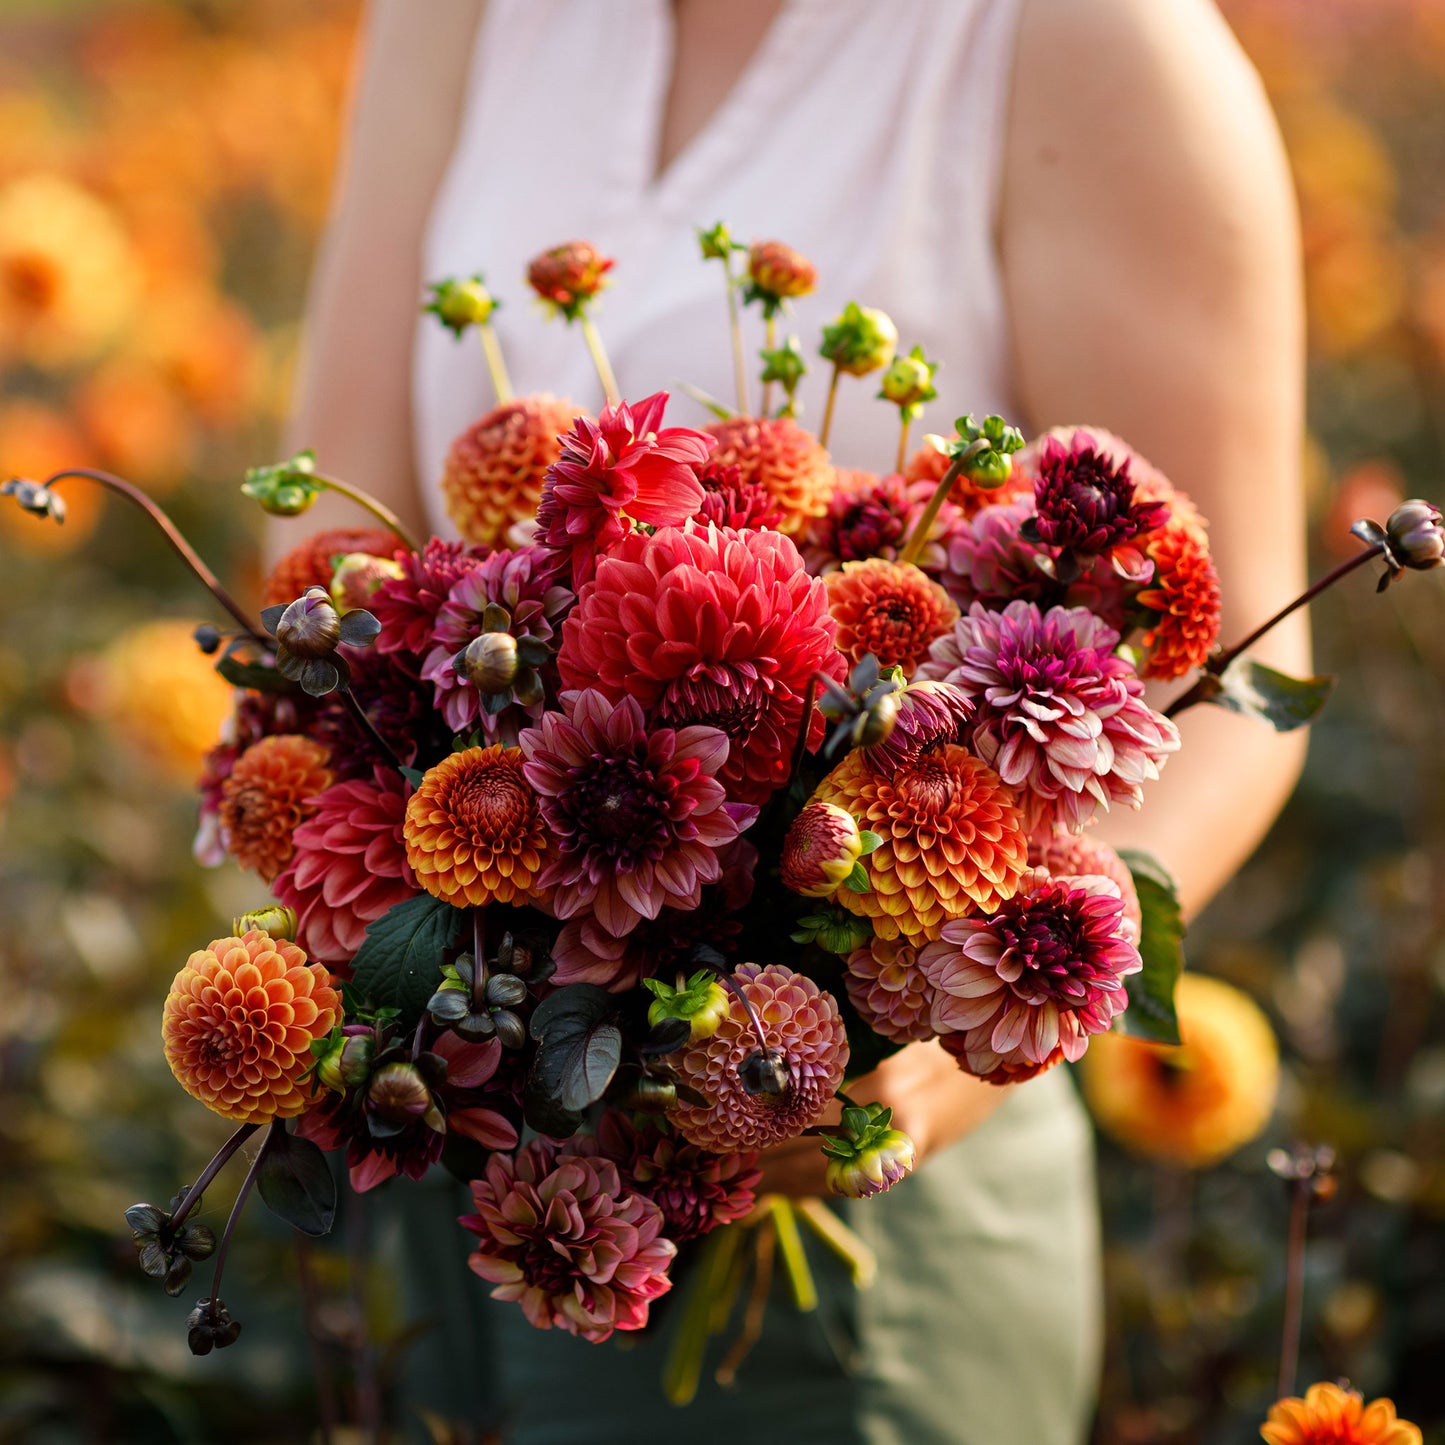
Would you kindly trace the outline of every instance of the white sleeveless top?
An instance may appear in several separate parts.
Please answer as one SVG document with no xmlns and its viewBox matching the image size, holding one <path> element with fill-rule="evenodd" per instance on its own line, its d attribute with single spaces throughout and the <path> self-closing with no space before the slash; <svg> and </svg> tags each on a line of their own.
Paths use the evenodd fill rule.
<svg viewBox="0 0 1445 1445">
<path fill-rule="evenodd" d="M 820 288 L 781 320 L 780 334 L 797 333 L 814 369 L 801 386 L 804 425 L 819 424 L 828 368 L 815 354 L 822 327 L 849 299 L 890 313 L 905 351 L 917 342 L 940 364 L 939 395 L 912 432 L 943 431 L 962 411 L 1014 413 L 1006 319 L 994 237 L 999 164 L 1019 0 L 787 0 L 721 107 L 659 177 L 653 176 L 672 61 L 671 0 L 490 0 L 477 39 L 457 144 L 429 220 L 422 281 L 480 271 L 503 304 L 494 320 L 517 393 L 552 392 L 595 412 L 603 400 L 579 332 L 542 315 L 523 279 L 528 260 L 553 244 L 586 238 L 618 262 L 594 312 L 625 398 L 672 390 L 671 424 L 702 424 L 708 414 L 675 385 L 682 379 L 733 405 L 734 387 L 721 266 L 700 261 L 694 227 L 724 220 L 739 241 L 782 239 L 817 263 Z M 472 337 L 458 344 L 431 318 L 422 318 L 413 355 L 413 411 L 418 472 L 435 529 L 450 536 L 437 485 L 449 441 L 493 404 L 480 350 Z M 888 471 L 897 445 L 897 410 L 873 399 L 878 380 L 843 378 L 830 447 L 838 464 Z M 756 310 L 744 320 L 749 356 L 763 343 Z"/>
</svg>

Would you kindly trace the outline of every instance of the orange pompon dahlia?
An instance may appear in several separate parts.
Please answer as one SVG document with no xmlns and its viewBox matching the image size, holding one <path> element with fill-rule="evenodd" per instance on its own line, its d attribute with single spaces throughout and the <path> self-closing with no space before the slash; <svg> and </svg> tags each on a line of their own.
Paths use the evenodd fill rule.
<svg viewBox="0 0 1445 1445">
<path fill-rule="evenodd" d="M 931 643 L 944 634 L 959 617 L 959 612 L 942 587 L 914 565 L 874 558 L 863 561 L 845 562 L 840 570 L 825 575 L 830 613 L 838 624 L 837 645 L 852 666 L 871 653 L 884 669 L 899 665 L 909 677 L 927 656 Z"/>
<path fill-rule="evenodd" d="M 582 408 L 547 394 L 517 398 L 494 408 L 455 438 L 447 455 L 441 483 L 447 513 L 464 540 L 483 547 L 498 548 L 507 545 L 508 532 L 515 523 L 532 518 L 536 514 L 547 469 L 558 460 L 562 449 L 561 436 L 570 431 Z"/>
<path fill-rule="evenodd" d="M 741 485 L 754 482 L 763 486 L 782 511 L 779 530 L 793 537 L 802 533 L 812 518 L 824 516 L 835 485 L 836 474 L 827 452 L 813 435 L 792 419 L 739 416 L 710 424 L 704 429 L 717 438 L 718 446 L 711 459 L 713 466 L 738 466 Z"/>
<path fill-rule="evenodd" d="M 985 507 L 1014 500 L 1019 496 L 1033 493 L 1033 480 L 1021 472 L 1016 459 L 1008 478 L 1000 487 L 984 489 L 963 473 L 955 478 L 949 493 L 948 502 L 961 510 L 966 520 L 970 519 Z M 924 482 L 935 488 L 949 467 L 952 458 L 931 444 L 925 444 L 910 457 L 904 467 L 903 478 L 910 484 Z M 948 439 L 956 440 L 956 434 Z"/>
<path fill-rule="evenodd" d="M 307 538 L 282 555 L 267 576 L 264 588 L 263 606 L 286 605 L 303 595 L 310 586 L 319 586 L 330 592 L 336 559 L 344 555 L 362 553 L 388 559 L 405 545 L 396 535 L 386 530 L 374 528 L 335 528 L 321 531 Z"/>
<path fill-rule="evenodd" d="M 1304 1398 L 1292 1397 L 1279 1400 L 1272 1406 L 1259 1434 L 1270 1445 L 1422 1445 L 1422 1430 L 1412 1423 L 1398 1419 L 1393 1401 L 1381 1397 L 1366 1405 L 1361 1394 L 1326 1381 L 1309 1386 Z"/>
<path fill-rule="evenodd" d="M 275 734 L 252 744 L 237 760 L 223 787 L 219 815 L 224 847 L 244 867 L 252 869 L 270 883 L 292 858 L 295 828 L 316 811 L 315 798 L 334 781 L 328 748 L 308 738 L 297 734 Z"/>
<path fill-rule="evenodd" d="M 945 921 L 992 910 L 1014 893 L 1027 868 L 1027 840 L 1014 794 L 993 771 L 961 746 L 948 744 L 885 776 L 875 773 L 858 751 L 851 752 L 820 784 L 813 799 L 837 804 L 884 841 L 862 860 L 871 888 L 864 894 L 840 887 L 833 900 L 856 914 L 872 918 L 879 938 L 936 939 Z"/>
<path fill-rule="evenodd" d="M 1203 665 L 1217 642 L 1220 630 L 1221 593 L 1219 579 L 1203 534 L 1188 525 L 1164 525 L 1143 547 L 1154 566 L 1152 585 L 1139 593 L 1136 602 L 1158 614 L 1158 620 L 1144 633 L 1143 642 L 1150 651 L 1143 673 L 1146 678 L 1173 679 Z"/>
<path fill-rule="evenodd" d="M 314 1040 L 325 1037 L 342 1017 L 342 1004 L 325 967 L 307 963 L 305 952 L 293 943 L 272 939 L 264 930 L 252 929 L 241 938 L 225 937 L 192 954 L 173 982 L 164 1007 L 162 1032 L 165 1055 L 174 1075 L 186 1090 L 219 1116 L 244 1123 L 260 1123 L 302 1114 L 313 1100 L 313 1087 L 306 1077 L 315 1061 L 309 1048 Z"/>
<path fill-rule="evenodd" d="M 537 877 L 553 855 L 542 819 L 538 795 L 523 775 L 524 756 L 519 748 L 496 745 L 454 753 L 428 771 L 408 803 L 403 831 L 407 860 L 424 890 L 456 906 L 483 906 L 491 902 L 524 904 L 544 901 L 545 891 L 537 887 Z"/>
</svg>

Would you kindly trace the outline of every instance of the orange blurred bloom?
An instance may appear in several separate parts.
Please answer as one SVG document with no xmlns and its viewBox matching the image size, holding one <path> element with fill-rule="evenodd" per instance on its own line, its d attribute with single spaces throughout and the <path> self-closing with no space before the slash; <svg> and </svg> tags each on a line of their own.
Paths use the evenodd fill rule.
<svg viewBox="0 0 1445 1445">
<path fill-rule="evenodd" d="M 135 354 L 154 365 L 205 422 L 218 427 L 231 426 L 253 414 L 264 395 L 267 359 L 254 323 L 238 304 L 200 284 L 166 290 L 149 302 L 134 332 Z"/>
<path fill-rule="evenodd" d="M 300 735 L 280 734 L 263 738 L 240 755 L 223 786 L 219 817 L 225 847 L 242 866 L 253 870 L 270 883 L 292 857 L 294 828 L 316 811 L 315 798 L 334 781 L 326 747 Z"/>
<path fill-rule="evenodd" d="M 103 364 L 82 382 L 74 395 L 74 409 L 108 469 L 140 480 L 145 489 L 153 494 L 168 491 L 182 476 L 191 457 L 193 437 L 187 416 L 172 387 L 150 366 L 117 357 Z"/>
<path fill-rule="evenodd" d="M 324 965 L 308 964 L 303 949 L 253 928 L 243 938 L 225 937 L 192 954 L 173 982 L 164 1007 L 162 1034 L 166 1058 L 177 1080 L 193 1096 L 222 1117 L 247 1124 L 294 1117 L 304 1112 L 314 1098 L 314 1084 L 302 1078 L 312 1069 L 311 1041 L 326 1036 L 342 1017 L 341 1000 Z"/>
<path fill-rule="evenodd" d="M 825 574 L 829 611 L 838 624 L 837 646 L 853 665 L 870 652 L 884 669 L 899 665 L 909 677 L 928 655 L 929 645 L 949 629 L 960 613 L 942 587 L 913 565 L 872 558 L 843 563 L 841 570 Z"/>
<path fill-rule="evenodd" d="M 1326 1381 L 1310 1386 L 1304 1398 L 1292 1397 L 1275 1402 L 1260 1432 L 1267 1445 L 1422 1445 L 1422 1432 L 1416 1425 L 1398 1419 L 1392 1400 L 1382 1397 L 1365 1405 L 1362 1395 Z"/>
</svg>

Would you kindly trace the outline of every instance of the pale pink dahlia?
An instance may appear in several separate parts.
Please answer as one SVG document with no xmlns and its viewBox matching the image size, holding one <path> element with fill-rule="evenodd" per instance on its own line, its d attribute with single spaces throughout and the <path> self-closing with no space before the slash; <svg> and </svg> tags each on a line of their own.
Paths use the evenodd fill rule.
<svg viewBox="0 0 1445 1445">
<path fill-rule="evenodd" d="M 821 1118 L 842 1081 L 848 1057 L 847 1035 L 835 1001 L 812 980 L 781 965 L 747 964 L 740 965 L 732 977 L 744 992 L 764 1031 L 761 1047 L 778 1055 L 786 1079 L 781 1093 L 749 1093 L 738 1073 L 761 1048 L 750 1019 L 738 997 L 732 995 L 728 1014 L 711 1037 L 688 1046 L 675 1060 L 681 1080 L 709 1100 L 706 1106 L 680 1101 L 668 1115 L 683 1135 L 693 1143 L 722 1155 L 761 1148 L 798 1135 Z"/>
<path fill-rule="evenodd" d="M 1117 852 L 1107 843 L 1089 832 L 1075 834 L 1059 833 L 1030 840 L 1030 861 L 1055 876 L 1079 877 L 1089 875 L 1102 876 L 1114 883 L 1124 904 L 1126 922 L 1132 928 L 1131 939 L 1137 943 L 1142 926 L 1142 918 L 1139 901 L 1131 872 Z"/>
<path fill-rule="evenodd" d="M 479 1238 L 479 1247 L 468 1259 L 473 1272 L 494 1285 L 492 1298 L 518 1302 L 530 1324 L 541 1329 L 558 1328 L 597 1344 L 616 1330 L 636 1330 L 646 1325 L 650 1302 L 671 1288 L 667 1272 L 677 1248 L 663 1233 L 664 1214 L 650 1199 L 624 1188 L 615 1162 L 595 1155 L 559 1152 L 557 1144 L 537 1139 L 513 1157 L 493 1154 L 482 1177 L 470 1184 L 477 1212 L 458 1221 Z"/>
<path fill-rule="evenodd" d="M 277 900 L 297 910 L 298 940 L 311 956 L 331 964 L 348 963 L 362 945 L 368 925 L 420 889 L 406 857 L 402 831 L 410 787 L 393 768 L 377 765 L 369 778 L 357 778 L 332 785 L 315 797 L 316 812 L 293 833 L 294 852 L 290 862 L 271 884 Z"/>
<path fill-rule="evenodd" d="M 586 912 L 614 937 L 622 937 L 644 919 L 655 919 L 663 907 L 696 908 L 703 885 L 720 879 L 719 853 L 757 816 L 754 806 L 728 802 L 718 775 L 729 753 L 727 736 L 713 727 L 648 728 L 640 705 L 629 697 L 613 703 L 594 688 L 562 694 L 563 713 L 549 712 L 519 736 L 526 779 L 538 795 L 555 854 L 539 883 L 555 889 L 551 900 L 557 918 L 569 919 Z"/>
<path fill-rule="evenodd" d="M 630 520 L 656 527 L 679 526 L 703 505 L 703 488 L 697 476 L 717 444 L 712 436 L 687 428 L 660 428 L 668 394 L 661 391 L 633 405 L 625 403 L 604 408 L 596 423 L 580 416 L 564 442 L 561 457 L 548 469 L 537 514 L 537 540 L 551 552 L 575 591 L 595 573 L 597 558 L 630 531 Z"/>
<path fill-rule="evenodd" d="M 420 553 L 403 553 L 400 558 L 404 576 L 382 582 L 366 605 L 383 627 L 374 644 L 377 652 L 398 654 L 418 672 L 423 658 L 430 648 L 437 616 L 456 580 L 480 565 L 484 555 L 465 543 L 431 538 Z"/>
<path fill-rule="evenodd" d="M 847 955 L 845 982 L 849 998 L 862 1020 L 881 1036 L 899 1043 L 927 1040 L 934 1036 L 931 1018 L 935 992 L 918 965 L 918 947 L 905 939 L 876 939 Z"/>
<path fill-rule="evenodd" d="M 1049 1065 L 1057 1054 L 1073 1062 L 1084 1054 L 1089 1036 L 1106 1030 L 1127 1005 L 1123 979 L 1143 966 L 1137 949 L 1127 936 L 1123 903 L 1115 886 L 1105 878 L 1051 878 L 1042 873 L 989 916 L 951 921 L 943 926 L 941 938 L 920 950 L 919 965 L 935 992 L 931 1021 L 937 1034 L 962 1036 L 961 1067 L 983 1078 L 1002 1082 Z"/>
<path fill-rule="evenodd" d="M 996 614 L 976 603 L 949 634 L 935 642 L 920 674 L 949 681 L 972 698 L 977 709 L 969 733 L 971 746 L 1018 794 L 1030 832 L 1058 827 L 1080 829 L 1100 805 L 1140 806 L 1143 782 L 1156 778 L 1165 759 L 1180 746 L 1177 728 L 1143 701 L 1143 684 L 1128 661 L 1113 654 L 1119 635 L 1085 608 L 1051 608 L 1044 614 L 1032 603 L 1018 601 Z"/>
<path fill-rule="evenodd" d="M 786 781 L 809 680 L 816 670 L 837 678 L 844 671 L 823 581 L 809 577 L 793 542 L 776 532 L 690 527 L 626 536 L 601 564 L 563 625 L 563 645 L 557 661 L 565 687 L 596 687 L 614 701 L 630 694 L 640 702 L 650 718 L 666 726 L 698 724 L 720 728 L 732 744 L 721 777 L 731 798 L 758 804 Z M 812 747 L 821 741 L 825 721 L 815 712 L 809 735 Z"/>
</svg>

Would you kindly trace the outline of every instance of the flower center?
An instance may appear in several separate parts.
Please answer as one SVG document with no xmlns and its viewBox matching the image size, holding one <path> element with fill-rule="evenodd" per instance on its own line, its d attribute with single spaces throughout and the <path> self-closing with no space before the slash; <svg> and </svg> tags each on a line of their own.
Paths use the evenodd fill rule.
<svg viewBox="0 0 1445 1445">
<path fill-rule="evenodd" d="M 4 289 L 18 306 L 33 313 L 42 313 L 52 306 L 59 291 L 59 273 L 49 258 L 38 254 L 21 252 L 6 259 L 3 271 Z"/>
<path fill-rule="evenodd" d="M 495 844 L 511 835 L 528 815 L 530 802 L 529 794 L 514 777 L 498 772 L 469 776 L 451 796 L 450 810 L 457 825 L 476 841 L 488 844 Z"/>
</svg>

